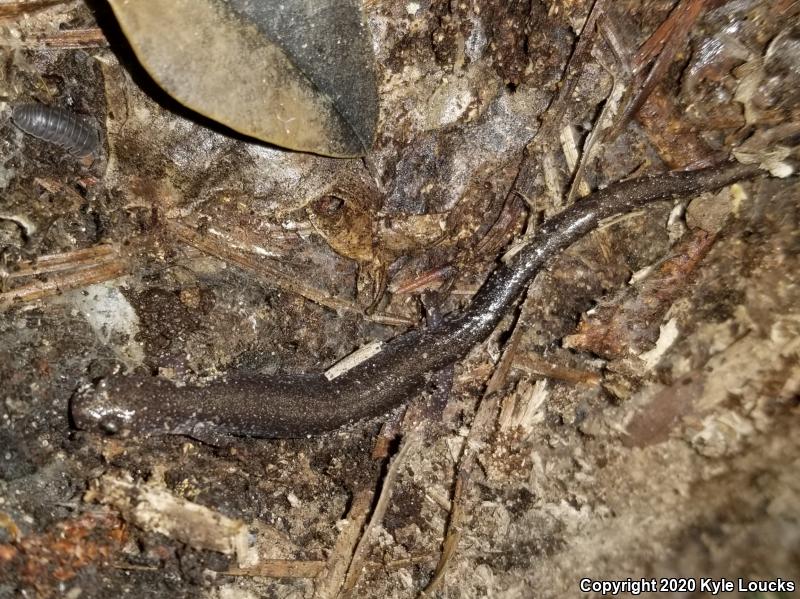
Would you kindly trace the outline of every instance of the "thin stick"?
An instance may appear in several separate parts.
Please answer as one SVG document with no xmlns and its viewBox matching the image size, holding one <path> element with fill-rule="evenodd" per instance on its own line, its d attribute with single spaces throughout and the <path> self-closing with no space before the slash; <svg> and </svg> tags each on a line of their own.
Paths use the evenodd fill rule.
<svg viewBox="0 0 800 599">
<path fill-rule="evenodd" d="M 627 81 L 612 75 L 614 82 L 610 93 L 605 102 L 602 110 L 592 130 L 586 140 L 573 179 L 572 184 L 567 196 L 566 205 L 571 204 L 580 190 L 583 197 L 583 185 L 591 191 L 585 181 L 584 176 L 586 165 L 593 156 L 602 132 L 613 125 L 613 119 L 618 110 L 621 99 L 627 86 Z"/>
<path fill-rule="evenodd" d="M 443 545 L 442 553 L 431 580 L 419 596 L 424 597 L 430 597 L 442 582 L 448 565 L 455 554 L 462 532 L 462 523 L 465 512 L 462 499 L 464 486 L 466 482 L 466 473 L 462 472 L 456 480 L 453 498 L 453 506 L 448 523 L 446 536 Z"/>
<path fill-rule="evenodd" d="M 32 0 L 28 1 L 20 1 L 4 4 L 0 4 L 0 19 L 7 19 L 17 17 L 23 14 L 37 12 L 59 4 L 65 4 L 68 0 Z"/>
<path fill-rule="evenodd" d="M 347 519 L 346 527 L 341 531 L 324 570 L 319 577 L 320 582 L 316 589 L 316 599 L 332 599 L 339 591 L 344 583 L 348 568 L 352 561 L 362 531 L 369 515 L 374 493 L 374 489 L 362 489 L 355 494 Z"/>
<path fill-rule="evenodd" d="M 420 593 L 419 598 L 431 597 L 443 580 L 447 567 L 455 554 L 462 535 L 462 526 L 466 513 L 464 494 L 472 477 L 477 454 L 485 438 L 492 428 L 498 410 L 500 395 L 496 393 L 485 393 L 478 407 L 471 429 L 464 443 L 457 470 L 457 476 L 453 494 L 451 514 L 447 524 L 445 537 L 442 546 L 442 552 L 433 577 L 424 590 Z"/>
<path fill-rule="evenodd" d="M 554 176 L 556 172 L 552 144 L 552 140 L 558 138 L 557 133 L 560 129 L 562 120 L 567 110 L 568 100 L 574 92 L 580 73 L 590 57 L 592 45 L 597 33 L 597 24 L 600 17 L 605 14 L 605 10 L 608 0 L 595 0 L 580 34 L 579 38 L 565 68 L 563 77 L 564 83 L 544 113 L 541 126 L 525 149 L 525 156 L 521 164 L 510 193 L 518 193 L 524 197 L 528 194 L 534 160 L 543 165 L 542 169 L 553 206 L 559 206 L 562 198 L 559 184 Z"/>
<path fill-rule="evenodd" d="M 92 247 L 68 252 L 47 255 L 38 257 L 35 261 L 25 263 L 15 270 L 7 273 L 6 278 L 13 279 L 44 274 L 95 266 L 99 264 L 118 259 L 118 255 L 114 246 L 109 244 L 101 244 Z"/>
<path fill-rule="evenodd" d="M 6 309 L 17 302 L 28 302 L 56 295 L 98 283 L 114 279 L 126 274 L 127 267 L 121 260 L 114 260 L 71 273 L 57 276 L 47 281 L 35 281 L 8 292 L 0 293 L 0 310 Z"/>
<path fill-rule="evenodd" d="M 565 381 L 571 383 L 594 387 L 600 384 L 602 379 L 599 373 L 552 364 L 540 357 L 527 356 L 516 356 L 514 363 L 514 367 L 531 375 L 537 375 L 552 379 Z"/>
<path fill-rule="evenodd" d="M 541 129 L 536 138 L 550 138 L 559 127 L 567 107 L 567 100 L 572 94 L 579 78 L 578 74 L 583 67 L 590 55 L 591 44 L 596 34 L 596 26 L 599 16 L 604 13 L 607 0 L 595 0 L 583 27 L 576 45 L 565 70 L 566 81 L 548 110 Z"/>
<path fill-rule="evenodd" d="M 86 28 L 61 31 L 55 33 L 37 37 L 33 37 L 23 40 L 15 40 L 8 42 L 0 43 L 0 47 L 12 47 L 22 49 L 67 49 L 96 48 L 108 46 L 108 42 L 101 29 L 97 28 Z"/>
<path fill-rule="evenodd" d="M 219 573 L 230 576 L 251 577 L 282 578 L 315 578 L 322 572 L 326 565 L 326 561 L 314 560 L 287 560 L 273 559 L 271 560 L 265 560 L 251 568 L 236 568 L 221 572 Z"/>
<path fill-rule="evenodd" d="M 415 293 L 426 287 L 435 285 L 440 285 L 444 279 L 455 274 L 457 270 L 450 264 L 424 272 L 412 278 L 401 281 L 389 288 L 394 295 Z"/>
<path fill-rule="evenodd" d="M 617 125 L 611 130 L 610 137 L 614 137 L 640 109 L 652 92 L 656 85 L 663 77 L 672 63 L 677 53 L 685 44 L 687 36 L 705 9 L 707 0 L 681 0 L 680 4 L 667 19 L 641 47 L 635 56 L 633 71 L 638 74 L 655 55 L 655 62 L 636 92 L 622 113 Z"/>
<path fill-rule="evenodd" d="M 435 569 L 434 576 L 418 597 L 424 598 L 431 597 L 444 578 L 446 569 L 457 549 L 462 533 L 462 523 L 465 517 L 464 494 L 472 475 L 477 454 L 483 441 L 493 427 L 500 403 L 500 396 L 497 392 L 503 387 L 516 355 L 524 327 L 519 326 L 525 308 L 515 324 L 513 331 L 500 360 L 494 370 L 478 406 L 471 428 L 463 445 L 459 460 L 451 505 L 452 507 L 442 547 L 442 553 Z M 527 295 L 523 303 L 523 308 L 527 301 Z"/>
<path fill-rule="evenodd" d="M 354 552 L 352 561 L 348 570 L 344 585 L 339 595 L 341 597 L 347 597 L 354 588 L 363 571 L 372 531 L 383 521 L 400 468 L 404 464 L 406 456 L 418 445 L 420 438 L 419 432 L 416 430 L 411 432 L 403 441 L 400 448 L 391 463 L 384 479 L 382 488 L 370 520 L 362 535 Z"/>
</svg>

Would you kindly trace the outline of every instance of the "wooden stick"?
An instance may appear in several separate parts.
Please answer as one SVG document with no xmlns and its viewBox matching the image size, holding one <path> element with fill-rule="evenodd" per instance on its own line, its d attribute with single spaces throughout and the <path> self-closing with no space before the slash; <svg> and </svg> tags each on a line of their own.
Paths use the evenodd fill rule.
<svg viewBox="0 0 800 599">
<path fill-rule="evenodd" d="M 316 560 L 290 560 L 273 559 L 261 561 L 257 566 L 249 568 L 234 568 L 220 573 L 228 576 L 249 577 L 284 578 L 315 578 L 322 572 L 326 565 L 326 561 Z"/>
<path fill-rule="evenodd" d="M 25 263 L 15 270 L 10 272 L 6 275 L 6 279 L 13 279 L 44 274 L 95 266 L 107 262 L 118 259 L 118 255 L 114 246 L 107 244 L 101 244 L 93 247 L 67 252 L 47 255 L 38 257 L 35 261 Z"/>
<path fill-rule="evenodd" d="M 126 274 L 127 266 L 120 260 L 115 260 L 58 276 L 46 281 L 34 281 L 8 292 L 0 293 L 0 310 L 4 310 L 18 302 L 28 302 L 56 295 L 98 283 L 114 279 Z"/>
<path fill-rule="evenodd" d="M 528 374 L 541 376 L 552 379 L 565 381 L 571 383 L 584 385 L 592 387 L 599 385 L 603 378 L 597 373 L 589 371 L 553 364 L 540 357 L 536 356 L 525 355 L 516 357 L 513 364 L 514 368 L 524 371 Z"/>
<path fill-rule="evenodd" d="M 101 29 L 97 28 L 86 28 L 61 31 L 54 33 L 21 40 L 0 43 L 1 47 L 11 47 L 23 49 L 74 49 L 108 47 L 108 42 Z"/>
<path fill-rule="evenodd" d="M 67 0 L 23 0 L 14 2 L 0 4 L 0 19 L 11 19 L 27 13 L 34 13 L 59 4 L 65 4 Z"/>
<path fill-rule="evenodd" d="M 324 570 L 319 577 L 319 583 L 316 589 L 316 599 L 331 599 L 336 596 L 343 584 L 363 529 L 369 515 L 374 495 L 374 489 L 362 489 L 355 494 L 351 508 L 348 514 L 346 527 L 341 531 Z"/>
<path fill-rule="evenodd" d="M 363 570 L 370 544 L 371 533 L 383 520 L 400 468 L 404 464 L 406 456 L 418 445 L 421 437 L 417 429 L 409 433 L 402 443 L 400 448 L 391 463 L 384 479 L 382 488 L 370 520 L 364 531 L 357 545 L 342 589 L 338 597 L 348 597 L 357 583 Z"/>
</svg>

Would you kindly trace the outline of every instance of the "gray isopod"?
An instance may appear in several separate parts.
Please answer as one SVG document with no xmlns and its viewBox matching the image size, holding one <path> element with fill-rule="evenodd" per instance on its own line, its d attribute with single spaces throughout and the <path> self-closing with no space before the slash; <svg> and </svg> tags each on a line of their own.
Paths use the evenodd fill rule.
<svg viewBox="0 0 800 599">
<path fill-rule="evenodd" d="M 11 117 L 15 125 L 25 133 L 62 147 L 77 157 L 84 157 L 93 154 L 99 146 L 99 137 L 96 129 L 76 114 L 59 108 L 46 106 L 38 103 L 32 103 L 17 106 L 13 109 Z"/>
</svg>

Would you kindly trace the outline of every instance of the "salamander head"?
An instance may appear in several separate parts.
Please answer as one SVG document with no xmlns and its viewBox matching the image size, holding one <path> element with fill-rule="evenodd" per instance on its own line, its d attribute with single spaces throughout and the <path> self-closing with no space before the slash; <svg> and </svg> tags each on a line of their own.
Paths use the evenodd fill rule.
<svg viewBox="0 0 800 599">
<path fill-rule="evenodd" d="M 156 396 L 145 382 L 152 379 L 148 378 L 111 376 L 96 383 L 81 386 L 72 397 L 70 409 L 73 424 L 77 429 L 115 435 L 128 435 L 132 433 L 148 435 L 177 432 L 177 426 L 159 410 L 165 402 L 159 402 Z"/>
<path fill-rule="evenodd" d="M 81 386 L 74 395 L 71 402 L 71 417 L 76 428 L 83 430 L 101 432 L 108 434 L 117 434 L 137 428 L 135 424 L 138 410 L 129 406 L 118 405 L 114 403 L 107 379 L 103 379 L 96 384 L 86 384 Z"/>
<path fill-rule="evenodd" d="M 87 384 L 80 387 L 72 397 L 70 409 L 73 424 L 77 429 L 111 435 L 132 435 L 143 436 L 173 434 L 190 436 L 213 445 L 221 444 L 213 442 L 222 436 L 215 423 L 198 419 L 196 415 L 196 402 L 190 402 L 189 407 L 173 404 L 180 392 L 171 382 L 154 377 L 139 377 L 113 376 L 93 384 Z"/>
</svg>

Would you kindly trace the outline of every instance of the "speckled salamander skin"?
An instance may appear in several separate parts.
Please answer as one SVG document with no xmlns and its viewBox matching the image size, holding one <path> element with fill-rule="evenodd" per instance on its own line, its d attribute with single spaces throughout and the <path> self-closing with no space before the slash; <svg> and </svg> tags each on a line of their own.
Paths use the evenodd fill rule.
<svg viewBox="0 0 800 599">
<path fill-rule="evenodd" d="M 758 173 L 757 167 L 729 163 L 713 168 L 648 176 L 612 185 L 585 198 L 544 223 L 531 241 L 506 264 L 498 266 L 462 313 L 446 316 L 436 328 L 414 330 L 396 337 L 374 356 L 329 382 L 322 374 L 267 376 L 234 374 L 201 387 L 189 385 L 180 387 L 159 378 L 118 376 L 105 379 L 95 387 L 88 387 L 76 393 L 71 406 L 73 422 L 80 429 L 156 434 L 182 434 L 202 439 L 217 435 L 274 438 L 292 438 L 323 433 L 363 418 L 379 416 L 400 405 L 423 386 L 427 375 L 463 358 L 473 346 L 487 338 L 536 274 L 561 251 L 596 227 L 601 220 L 633 210 L 651 202 L 711 191 Z"/>
</svg>

